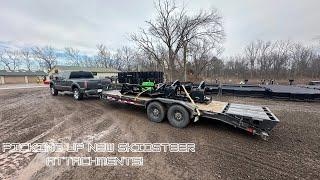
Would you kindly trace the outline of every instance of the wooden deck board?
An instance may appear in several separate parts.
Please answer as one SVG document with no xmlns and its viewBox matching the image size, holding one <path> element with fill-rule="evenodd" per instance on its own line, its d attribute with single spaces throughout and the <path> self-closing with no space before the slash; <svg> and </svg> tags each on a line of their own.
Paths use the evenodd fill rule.
<svg viewBox="0 0 320 180">
<path fill-rule="evenodd" d="M 228 104 L 227 102 L 213 101 L 209 104 L 197 104 L 198 107 L 200 111 L 208 111 L 213 112 L 222 113 L 222 112 Z"/>
</svg>

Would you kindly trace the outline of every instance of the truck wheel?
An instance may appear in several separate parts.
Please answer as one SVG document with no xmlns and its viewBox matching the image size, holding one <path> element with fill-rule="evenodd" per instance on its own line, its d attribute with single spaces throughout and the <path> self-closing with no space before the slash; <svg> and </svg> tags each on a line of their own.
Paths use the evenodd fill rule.
<svg viewBox="0 0 320 180">
<path fill-rule="evenodd" d="M 178 128 L 183 128 L 187 126 L 190 122 L 190 117 L 188 112 L 183 106 L 179 105 L 172 105 L 168 110 L 167 116 L 170 124 L 175 127 Z"/>
<path fill-rule="evenodd" d="M 58 95 L 58 91 L 57 88 L 56 90 L 54 86 L 50 86 L 50 92 L 52 96 L 57 96 Z"/>
<path fill-rule="evenodd" d="M 80 93 L 79 89 L 78 88 L 74 88 L 73 92 L 74 94 L 74 96 L 73 96 L 75 100 L 82 100 L 83 98 L 83 93 Z"/>
<path fill-rule="evenodd" d="M 162 122 L 165 116 L 165 110 L 161 103 L 157 102 L 151 102 L 147 107 L 147 112 L 148 118 L 150 121 L 159 123 Z"/>
</svg>

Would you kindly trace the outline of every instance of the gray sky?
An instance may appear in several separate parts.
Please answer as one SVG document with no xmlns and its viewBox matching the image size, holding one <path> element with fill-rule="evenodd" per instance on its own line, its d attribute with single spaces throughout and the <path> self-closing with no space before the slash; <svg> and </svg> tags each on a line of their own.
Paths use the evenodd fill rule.
<svg viewBox="0 0 320 180">
<path fill-rule="evenodd" d="M 20 46 L 43 45 L 51 45 L 58 48 L 69 46 L 75 47 L 85 52 L 94 52 L 96 44 L 102 43 L 113 50 L 129 43 L 127 38 L 129 33 L 138 31 L 139 27 L 143 27 L 145 25 L 144 21 L 154 18 L 154 6 L 152 0 L 56 0 L 1 0 L 0 11 L 0 45 Z M 201 9 L 205 10 L 213 7 L 217 9 L 223 17 L 226 34 L 226 39 L 224 43 L 225 51 L 225 56 L 241 53 L 245 45 L 251 41 L 256 39 L 269 40 L 287 40 L 289 39 L 302 42 L 306 44 L 314 44 L 319 43 L 320 35 L 320 14 L 319 10 L 320 4 L 320 0 L 209 0 L 185 0 L 187 1 L 176 1 L 181 4 L 184 2 L 189 10 L 193 12 Z"/>
</svg>

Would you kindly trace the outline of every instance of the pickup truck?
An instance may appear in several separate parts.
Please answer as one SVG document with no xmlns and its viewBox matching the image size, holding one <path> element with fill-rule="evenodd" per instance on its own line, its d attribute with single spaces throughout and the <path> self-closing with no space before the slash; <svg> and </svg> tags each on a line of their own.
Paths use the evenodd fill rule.
<svg viewBox="0 0 320 180">
<path fill-rule="evenodd" d="M 75 100 L 79 100 L 83 99 L 84 95 L 88 96 L 91 95 L 99 95 L 102 91 L 104 89 L 109 87 L 111 83 L 112 82 L 108 79 L 95 79 L 92 73 L 91 72 L 81 71 L 66 71 L 58 74 L 53 77 L 50 83 L 50 89 L 51 95 L 55 96 L 58 95 L 59 90 L 61 92 L 66 91 L 73 92 L 73 96 Z"/>
</svg>

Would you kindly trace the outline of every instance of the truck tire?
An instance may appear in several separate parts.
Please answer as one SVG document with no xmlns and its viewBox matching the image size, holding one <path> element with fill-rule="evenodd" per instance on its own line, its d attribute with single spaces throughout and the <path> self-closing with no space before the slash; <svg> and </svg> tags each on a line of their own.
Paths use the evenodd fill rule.
<svg viewBox="0 0 320 180">
<path fill-rule="evenodd" d="M 52 86 L 54 85 L 50 86 L 50 92 L 52 96 L 57 96 L 58 94 L 58 90 L 54 88 L 56 87 Z"/>
<path fill-rule="evenodd" d="M 149 120 L 153 122 L 159 123 L 163 121 L 165 116 L 165 109 L 161 103 L 157 102 L 151 102 L 147 107 L 147 115 Z"/>
<path fill-rule="evenodd" d="M 79 89 L 78 88 L 74 88 L 73 91 L 74 95 L 73 96 L 75 100 L 82 100 L 83 98 L 83 93 L 80 93 Z"/>
<path fill-rule="evenodd" d="M 170 124 L 175 127 L 178 128 L 183 128 L 187 126 L 190 122 L 190 117 L 188 111 L 183 106 L 179 105 L 171 105 L 173 106 L 169 107 L 167 114 L 167 118 L 168 118 Z"/>
</svg>

